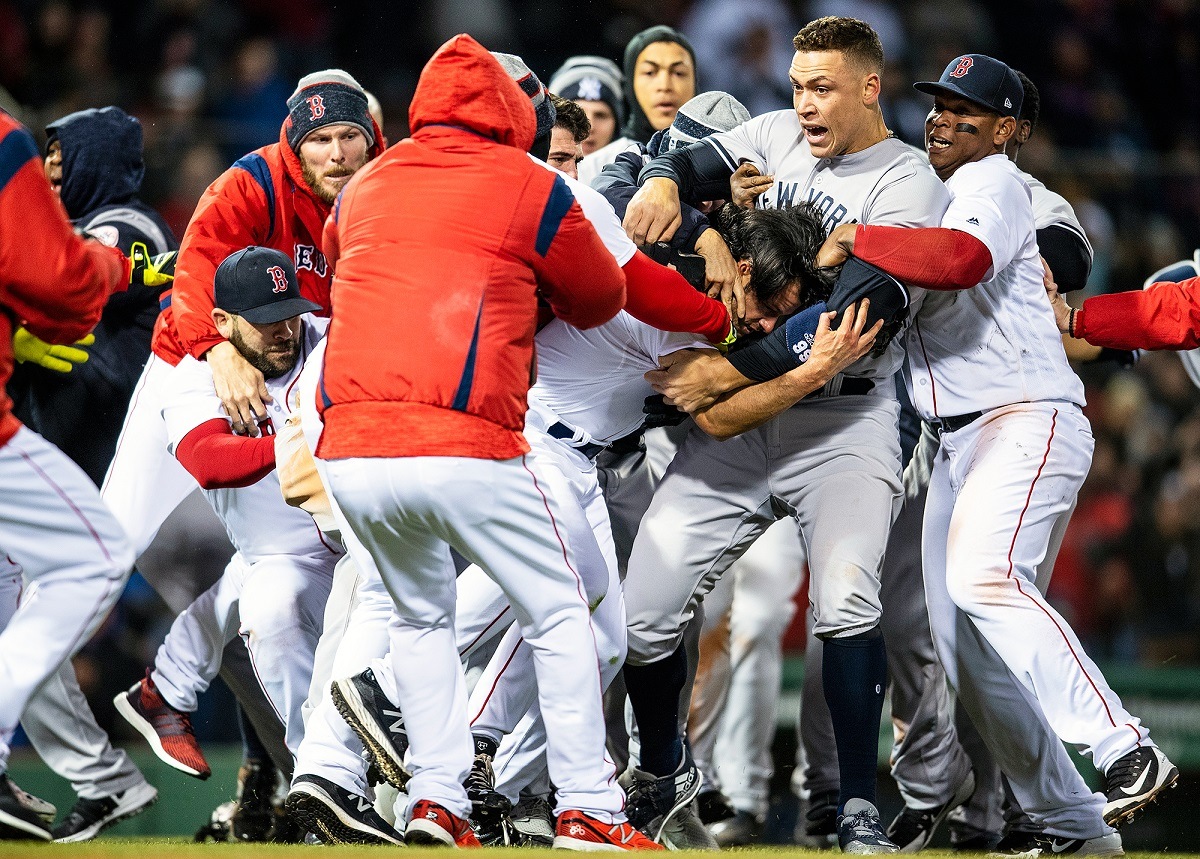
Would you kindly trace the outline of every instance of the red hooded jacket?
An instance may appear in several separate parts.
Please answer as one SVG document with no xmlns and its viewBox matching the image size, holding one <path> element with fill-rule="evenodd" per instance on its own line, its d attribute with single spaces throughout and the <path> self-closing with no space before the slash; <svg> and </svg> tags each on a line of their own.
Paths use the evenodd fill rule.
<svg viewBox="0 0 1200 859">
<path fill-rule="evenodd" d="M 252 244 L 277 249 L 293 257 L 302 296 L 329 310 L 332 269 L 322 252 L 322 229 L 331 209 L 305 182 L 299 158 L 286 141 L 286 120 L 278 141 L 241 157 L 206 189 L 185 232 L 179 252 L 173 289 L 162 297 L 163 309 L 156 324 L 152 346 L 154 353 L 174 366 L 186 353 L 200 359 L 206 351 L 224 340 L 210 317 L 214 306 L 213 279 L 217 267 L 231 254 Z M 380 128 L 374 126 L 375 143 L 368 152 L 369 159 L 382 152 Z"/>
<path fill-rule="evenodd" d="M 8 442 L 21 425 L 11 414 L 11 402 L 5 391 L 13 366 L 12 338 L 14 329 L 21 324 L 42 340 L 56 344 L 69 344 L 85 336 L 98 323 L 109 296 L 129 286 L 129 262 L 119 250 L 81 239 L 74 233 L 63 208 L 45 178 L 40 155 L 32 136 L 8 114 L 0 110 L 0 446 Z"/>
<path fill-rule="evenodd" d="M 334 214 L 339 255 L 333 286 L 333 312 L 320 390 L 325 425 L 317 451 L 322 458 L 444 456 L 508 459 L 529 451 L 522 434 L 539 293 L 562 320 L 584 329 L 612 319 L 625 302 L 624 276 L 560 176 L 526 157 L 536 129 L 532 104 L 491 55 L 469 36 L 460 35 L 443 45 L 424 68 L 410 107 L 412 137 L 395 145 L 356 175 L 343 191 Z"/>
</svg>

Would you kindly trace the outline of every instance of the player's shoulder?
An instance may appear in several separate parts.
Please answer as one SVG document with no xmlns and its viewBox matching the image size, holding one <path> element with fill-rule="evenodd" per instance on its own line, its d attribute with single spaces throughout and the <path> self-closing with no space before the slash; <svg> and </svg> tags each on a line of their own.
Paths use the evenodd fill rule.
<svg viewBox="0 0 1200 859">
<path fill-rule="evenodd" d="M 194 396 L 200 393 L 207 394 L 211 393 L 215 394 L 215 390 L 212 371 L 207 361 L 195 358 L 189 354 L 184 356 L 172 371 L 172 383 L 171 388 L 177 398 Z"/>
<path fill-rule="evenodd" d="M 978 161 L 970 162 L 959 167 L 947 181 L 947 186 L 955 193 L 967 189 L 977 190 L 984 189 L 1023 194 L 1028 200 L 1031 196 L 1030 187 L 1024 178 L 1022 173 L 1007 156 L 998 153 L 986 157 Z"/>
<path fill-rule="evenodd" d="M 1042 181 L 1025 171 L 1020 171 L 1020 175 L 1030 190 L 1036 227 L 1040 229 L 1054 225 L 1065 226 L 1083 235 L 1083 228 L 1070 202 L 1060 194 L 1047 187 Z"/>
</svg>

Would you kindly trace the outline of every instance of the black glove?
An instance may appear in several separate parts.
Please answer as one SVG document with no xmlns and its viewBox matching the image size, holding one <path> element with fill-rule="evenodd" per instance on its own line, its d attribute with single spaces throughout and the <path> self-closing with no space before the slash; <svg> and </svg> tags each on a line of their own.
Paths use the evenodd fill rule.
<svg viewBox="0 0 1200 859">
<path fill-rule="evenodd" d="M 639 249 L 657 263 L 677 270 L 696 290 L 706 291 L 705 259 L 700 255 L 679 252 L 666 243 L 660 243 L 642 246 Z"/>
<path fill-rule="evenodd" d="M 642 412 L 647 416 L 643 428 L 648 429 L 678 425 L 687 419 L 688 415 L 674 406 L 666 404 L 663 395 L 655 394 L 646 398 Z"/>
</svg>

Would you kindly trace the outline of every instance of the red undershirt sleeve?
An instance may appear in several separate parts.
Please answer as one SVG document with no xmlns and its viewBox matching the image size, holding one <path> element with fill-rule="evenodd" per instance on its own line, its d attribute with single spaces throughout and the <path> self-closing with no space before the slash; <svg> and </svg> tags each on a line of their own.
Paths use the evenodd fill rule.
<svg viewBox="0 0 1200 859">
<path fill-rule="evenodd" d="M 1179 282 L 1159 282 L 1146 289 L 1102 295 L 1086 299 L 1074 317 L 1074 335 L 1096 346 L 1118 349 L 1192 349 L 1200 346 L 1200 278 L 1192 278 Z"/>
<path fill-rule="evenodd" d="M 955 290 L 971 288 L 981 282 L 992 264 L 990 251 L 980 240 L 963 231 L 937 227 L 919 229 L 859 224 L 855 234 L 854 255 L 881 268 L 906 284 L 937 290 Z"/>
<path fill-rule="evenodd" d="M 234 435 L 227 420 L 215 418 L 198 426 L 185 435 L 176 447 L 175 457 L 205 490 L 251 486 L 275 469 L 274 434 L 253 438 Z"/>
<path fill-rule="evenodd" d="M 626 278 L 626 301 L 624 309 L 633 317 L 659 330 L 673 332 L 693 333 L 702 336 L 715 343 L 723 342 L 729 333 L 731 324 L 727 310 L 721 302 L 707 296 L 694 288 L 676 271 L 656 263 L 638 250 L 623 267 Z"/>
</svg>

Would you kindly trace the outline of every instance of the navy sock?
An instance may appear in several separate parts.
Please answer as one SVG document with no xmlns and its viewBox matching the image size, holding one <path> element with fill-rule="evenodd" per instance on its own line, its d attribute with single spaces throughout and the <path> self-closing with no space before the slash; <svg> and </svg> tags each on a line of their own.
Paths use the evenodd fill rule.
<svg viewBox="0 0 1200 859">
<path fill-rule="evenodd" d="M 828 638 L 823 640 L 823 687 L 833 726 L 839 762 L 840 781 L 839 813 L 849 798 L 860 798 L 875 804 L 878 738 L 887 673 L 886 650 L 878 628 L 860 635 L 844 638 Z"/>
<path fill-rule="evenodd" d="M 679 699 L 687 676 L 687 658 L 684 647 L 681 643 L 677 650 L 666 658 L 650 664 L 638 666 L 627 663 L 623 669 L 627 690 L 637 724 L 641 746 L 641 769 L 659 777 L 673 774 L 679 766 L 683 755 L 682 739 L 679 729 Z"/>
<path fill-rule="evenodd" d="M 257 760 L 271 765 L 272 761 L 268 752 L 240 704 L 236 704 L 238 719 L 239 730 L 242 739 L 244 760 Z"/>
</svg>

